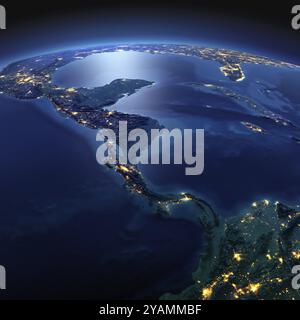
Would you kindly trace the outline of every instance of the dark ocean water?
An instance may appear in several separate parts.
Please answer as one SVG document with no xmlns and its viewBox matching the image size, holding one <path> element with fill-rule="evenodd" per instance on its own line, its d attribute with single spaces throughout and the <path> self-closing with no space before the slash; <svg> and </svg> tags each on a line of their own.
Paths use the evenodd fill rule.
<svg viewBox="0 0 300 320">
<path fill-rule="evenodd" d="M 90 140 L 94 133 L 86 128 L 81 128 L 71 120 L 62 118 L 47 101 L 25 102 L 1 97 L 0 125 L 1 145 L 0 176 L 1 213 L 0 218 L 0 263 L 7 268 L 7 289 L 3 298 L 130 298 L 156 298 L 167 291 L 179 291 L 192 282 L 191 273 L 196 268 L 198 254 L 201 247 L 201 234 L 198 227 L 186 221 L 161 219 L 152 215 L 151 209 L 139 202 L 124 189 L 120 179 L 113 173 L 96 163 L 94 149 Z"/>
<path fill-rule="evenodd" d="M 185 165 L 143 165 L 141 169 L 149 184 L 162 192 L 171 192 L 190 191 L 207 199 L 223 216 L 232 215 L 249 206 L 253 201 L 266 198 L 275 201 L 280 200 L 296 205 L 299 200 L 299 191 L 300 172 L 298 164 L 300 153 L 300 145 L 291 140 L 292 136 L 300 137 L 300 116 L 299 109 L 300 95 L 296 87 L 296 80 L 300 78 L 300 71 L 260 65 L 242 65 L 247 79 L 236 83 L 223 76 L 219 69 L 220 65 L 212 61 L 207 61 L 195 58 L 167 54 L 163 55 L 133 52 L 117 52 L 93 55 L 65 66 L 57 71 L 54 78 L 56 84 L 64 86 L 83 86 L 90 87 L 101 86 L 117 78 L 137 78 L 156 82 L 154 86 L 142 89 L 130 96 L 121 99 L 108 109 L 152 117 L 169 129 L 180 128 L 205 129 L 205 170 L 201 176 L 184 176 Z M 245 107 L 242 103 L 228 97 L 195 89 L 187 84 L 192 82 L 214 84 L 225 88 L 251 99 L 259 105 L 293 122 L 298 128 L 280 126 Z M 241 122 L 251 122 L 267 130 L 268 134 L 256 134 L 242 126 Z"/>
<path fill-rule="evenodd" d="M 178 292 L 192 283 L 192 272 L 196 269 L 202 244 L 200 227 L 188 221 L 176 219 L 164 219 L 154 216 L 148 205 L 129 194 L 123 187 L 120 177 L 97 164 L 95 158 L 95 131 L 82 127 L 56 113 L 53 107 L 46 101 L 24 102 L 0 97 L 1 173 L 0 262 L 8 268 L 8 297 L 71 298 L 156 298 L 165 292 Z M 265 198 L 298 204 L 300 172 L 299 165 L 300 146 L 289 137 L 298 134 L 298 129 L 282 128 L 246 109 L 239 103 L 226 97 L 197 90 L 185 84 L 191 82 L 214 83 L 251 97 L 272 110 L 299 124 L 299 93 L 294 83 L 300 74 L 266 67 L 246 66 L 246 80 L 236 85 L 221 74 L 216 63 L 192 58 L 163 55 L 154 55 L 130 52 L 95 55 L 61 68 L 55 75 L 55 83 L 66 87 L 77 86 L 93 87 L 103 85 L 117 78 L 136 78 L 155 81 L 155 85 L 122 99 L 108 109 L 150 116 L 168 128 L 205 128 L 205 172 L 200 176 L 184 176 L 184 165 L 155 166 L 145 165 L 141 169 L 149 185 L 157 191 L 168 192 L 190 191 L 210 202 L 222 216 L 234 215 L 247 208 L 252 201 Z M 254 134 L 243 127 L 241 121 L 253 122 L 267 129 L 267 135 Z M 266 98 L 265 88 L 271 89 Z"/>
</svg>

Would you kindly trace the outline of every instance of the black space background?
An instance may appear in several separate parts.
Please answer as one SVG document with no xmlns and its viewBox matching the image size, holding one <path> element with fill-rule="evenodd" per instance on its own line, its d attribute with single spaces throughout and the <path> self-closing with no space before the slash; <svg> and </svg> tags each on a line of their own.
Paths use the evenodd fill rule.
<svg viewBox="0 0 300 320">
<path fill-rule="evenodd" d="M 156 1 L 141 0 L 137 1 L 127 0 L 100 0 L 96 1 L 88 0 L 83 0 L 79 2 L 58 0 L 44 1 L 22 0 L 24 1 L 0 0 L 0 4 L 5 6 L 7 10 L 7 30 L 0 30 L 0 59 L 10 59 L 19 50 L 26 50 L 27 45 L 29 50 L 43 50 L 47 43 L 56 40 L 63 47 L 66 35 L 57 24 L 58 21 L 66 20 L 66 27 L 68 22 L 68 18 L 72 16 L 82 16 L 87 17 L 101 11 L 101 16 L 108 20 L 116 21 L 120 20 L 124 21 L 124 30 L 116 30 L 125 38 L 129 32 L 150 34 L 151 24 L 158 25 L 155 32 L 164 32 L 164 26 L 173 27 L 190 32 L 194 28 L 194 36 L 199 33 L 197 21 L 205 14 L 213 26 L 215 25 L 214 38 L 221 41 L 229 24 L 237 21 L 238 28 L 229 29 L 236 42 L 259 47 L 262 51 L 271 52 L 275 55 L 287 57 L 289 62 L 300 62 L 299 50 L 300 46 L 300 30 L 296 31 L 291 28 L 291 8 L 296 4 L 300 4 L 300 0 L 290 1 L 281 0 L 268 1 L 264 0 L 216 1 L 212 0 L 206 1 L 197 0 L 169 1 L 164 0 Z M 130 30 L 125 32 L 130 20 L 136 17 L 146 20 L 148 24 L 144 30 Z M 76 39 L 76 33 L 81 26 L 77 26 L 72 37 L 68 34 L 70 42 Z M 44 29 L 39 27 L 44 24 L 48 26 Z M 43 33 L 46 29 L 51 31 Z M 31 38 L 31 42 L 26 41 Z M 186 25 L 190 26 L 184 29 Z M 186 35 L 182 32 L 182 36 Z"/>
<path fill-rule="evenodd" d="M 291 9 L 293 5 L 300 3 L 299 1 L 288 1 L 284 0 L 278 1 L 249 0 L 237 1 L 228 0 L 223 1 L 209 0 L 195 0 L 173 1 L 159 0 L 161 1 L 151 0 L 129 0 L 125 1 L 115 0 L 86 0 L 78 2 L 74 1 L 53 0 L 49 1 L 37 1 L 27 0 L 21 1 L 5 0 L 1 0 L 0 3 L 5 6 L 9 14 L 9 23 L 12 27 L 27 21 L 33 21 L 35 18 L 54 17 L 58 14 L 69 14 L 75 12 L 80 12 L 102 10 L 113 15 L 121 13 L 126 15 L 126 12 L 134 13 L 135 12 L 143 12 L 149 15 L 155 15 L 156 13 L 197 15 L 197 12 L 205 10 L 211 13 L 221 13 L 227 16 L 233 15 L 242 18 L 248 18 L 254 21 L 259 21 L 276 26 L 281 27 L 287 31 L 290 31 Z"/>
<path fill-rule="evenodd" d="M 49 16 L 63 13 L 67 14 L 71 12 L 100 9 L 108 12 L 115 13 L 136 10 L 146 10 L 150 14 L 161 11 L 173 13 L 191 13 L 195 14 L 198 11 L 205 9 L 212 12 L 221 12 L 228 15 L 229 14 L 237 15 L 278 25 L 285 27 L 291 16 L 290 12 L 293 5 L 298 4 L 297 1 L 288 1 L 284 0 L 278 1 L 246 0 L 240 1 L 224 0 L 226 1 L 206 0 L 195 0 L 173 1 L 159 0 L 161 1 L 149 0 L 141 0 L 137 1 L 129 0 L 125 1 L 115 0 L 86 0 L 78 2 L 74 1 L 53 0 L 49 1 L 33 1 L 31 0 L 17 1 L 8 0 L 10 1 L 1 0 L 0 3 L 6 7 L 9 12 L 9 19 L 11 24 L 21 23 L 27 20 L 31 20 L 37 17 Z"/>
<path fill-rule="evenodd" d="M 291 28 L 291 8 L 296 4 L 300 4 L 300 0 L 289 1 L 281 0 L 272 1 L 254 0 L 232 1 L 198 0 L 170 1 L 141 0 L 137 1 L 127 0 L 84 0 L 79 2 L 58 0 L 42 1 L 24 0 L 26 1 L 0 0 L 0 4 L 5 5 L 7 12 L 7 30 L 0 30 L 0 56 L 5 60 L 13 56 L 15 52 L 20 52 L 27 43 L 30 49 L 43 51 L 47 46 L 45 37 L 49 39 L 49 43 L 57 43 L 59 48 L 64 48 L 66 37 L 69 42 L 80 42 L 82 38 L 95 38 L 97 27 L 93 33 L 91 30 L 80 36 L 80 23 L 84 24 L 96 14 L 99 23 L 98 30 L 102 29 L 100 22 L 116 25 L 115 30 L 110 34 L 113 39 L 127 39 L 128 35 L 135 35 L 141 39 L 147 36 L 154 38 L 161 33 L 168 40 L 167 29 L 173 30 L 173 35 L 179 34 L 183 40 L 189 35 L 190 39 L 197 38 L 201 40 L 203 26 L 199 22 L 201 18 L 205 17 L 207 26 L 213 26 L 212 40 L 218 43 L 229 39 L 232 43 L 236 43 L 246 49 L 250 48 L 258 49 L 258 53 L 272 53 L 274 58 L 284 58 L 291 62 L 300 63 L 299 51 L 300 43 L 300 30 L 296 31 Z M 30 46 L 30 40 L 37 36 L 36 43 Z M 25 45 L 17 43 L 16 39 L 24 40 Z M 78 24 L 72 33 L 75 20 Z"/>
</svg>

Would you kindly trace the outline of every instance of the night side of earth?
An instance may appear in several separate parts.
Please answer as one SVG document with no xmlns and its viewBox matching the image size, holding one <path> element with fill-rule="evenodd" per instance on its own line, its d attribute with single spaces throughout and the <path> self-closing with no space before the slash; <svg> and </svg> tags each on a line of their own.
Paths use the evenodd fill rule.
<svg viewBox="0 0 300 320">
<path fill-rule="evenodd" d="M 169 124 L 153 114 L 126 111 L 113 107 L 128 99 L 134 99 L 150 90 L 159 90 L 160 83 L 150 77 L 129 79 L 121 77 L 99 86 L 77 86 L 67 87 L 55 84 L 53 77 L 59 69 L 92 56 L 111 53 L 130 52 L 155 56 L 198 59 L 208 64 L 213 63 L 219 78 L 215 82 L 205 75 L 202 81 L 181 77 L 176 85 L 179 89 L 191 93 L 191 97 L 210 98 L 210 102 L 195 111 L 192 119 L 201 118 L 199 125 L 207 123 L 209 156 L 212 148 L 209 144 L 219 133 L 225 131 L 229 133 L 224 139 L 224 146 L 229 140 L 230 148 L 223 159 L 239 156 L 239 151 L 235 151 L 234 137 L 238 136 L 241 142 L 240 154 L 249 153 L 252 164 L 256 151 L 245 151 L 244 146 L 252 146 L 254 141 L 258 141 L 258 157 L 263 149 L 263 143 L 267 141 L 269 149 L 278 150 L 279 142 L 286 146 L 281 149 L 284 156 L 292 148 L 292 156 L 299 154 L 300 130 L 300 117 L 296 107 L 300 105 L 300 97 L 290 99 L 265 80 L 257 80 L 246 88 L 248 70 L 253 74 L 252 66 L 262 73 L 265 67 L 271 72 L 282 71 L 282 77 L 300 76 L 298 65 L 232 50 L 173 44 L 134 44 L 130 45 L 111 45 L 46 54 L 12 63 L 3 69 L 0 74 L 0 94 L 20 100 L 37 100 L 47 98 L 58 113 L 74 121 L 79 125 L 93 130 L 105 128 L 109 128 L 117 132 L 119 121 L 127 121 L 129 130 L 141 128 L 147 131 L 169 127 Z M 292 204 L 286 203 L 286 198 L 266 198 L 259 187 L 254 192 L 252 186 L 251 192 L 256 195 L 253 203 L 244 209 L 239 209 L 238 214 L 228 217 L 222 214 L 222 210 L 206 197 L 202 188 L 198 193 L 196 181 L 194 187 L 180 192 L 160 188 L 156 189 L 154 183 L 148 183 L 149 173 L 144 175 L 139 165 L 120 164 L 107 165 L 107 169 L 118 174 L 129 192 L 151 206 L 153 213 L 164 219 L 170 219 L 179 213 L 180 218 L 187 212 L 193 212 L 187 220 L 192 220 L 200 229 L 204 238 L 204 245 L 198 266 L 193 275 L 193 284 L 180 293 L 167 293 L 159 298 L 166 299 L 300 299 L 299 293 L 291 288 L 292 267 L 300 261 L 300 209 L 297 205 L 297 189 L 293 184 L 292 191 L 295 199 Z M 179 116 L 185 112 L 184 107 L 175 95 L 169 106 L 176 106 Z M 228 123 L 222 120 L 223 115 L 227 117 Z M 259 98 L 253 95 L 253 91 L 258 92 Z M 214 122 L 218 125 L 214 131 Z M 193 105 L 192 99 L 187 104 Z M 291 178 L 296 186 L 297 181 Z M 293 177 L 292 168 L 289 173 Z"/>
</svg>

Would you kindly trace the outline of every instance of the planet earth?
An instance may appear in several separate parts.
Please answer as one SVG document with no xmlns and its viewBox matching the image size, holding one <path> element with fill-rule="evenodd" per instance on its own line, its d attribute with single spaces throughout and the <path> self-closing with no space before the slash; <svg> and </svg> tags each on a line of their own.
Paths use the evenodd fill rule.
<svg viewBox="0 0 300 320">
<path fill-rule="evenodd" d="M 1 196 L 0 235 L 2 243 L 0 262 L 12 273 L 11 286 L 5 294 L 7 298 L 42 298 L 195 299 L 298 299 L 300 294 L 291 287 L 292 269 L 300 259 L 299 159 L 300 149 L 300 94 L 298 88 L 300 66 L 288 62 L 240 51 L 183 44 L 125 44 L 107 45 L 43 54 L 9 64 L 0 73 L 1 132 L 3 139 L 1 166 Z M 96 161 L 96 130 L 108 127 L 115 130 L 121 120 L 127 120 L 130 128 L 205 129 L 205 167 L 202 175 L 185 176 L 185 165 L 114 165 L 100 166 Z"/>
</svg>

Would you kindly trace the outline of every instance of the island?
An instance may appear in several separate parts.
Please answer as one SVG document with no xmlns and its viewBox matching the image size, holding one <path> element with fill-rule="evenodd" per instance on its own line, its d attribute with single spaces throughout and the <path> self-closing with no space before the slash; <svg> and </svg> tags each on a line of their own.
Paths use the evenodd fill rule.
<svg viewBox="0 0 300 320">
<path fill-rule="evenodd" d="M 259 202 L 255 202 L 247 212 L 226 220 L 204 199 L 190 193 L 183 192 L 178 194 L 163 194 L 149 188 L 138 167 L 131 165 L 106 165 L 121 176 L 127 189 L 132 193 L 145 199 L 154 209 L 155 214 L 165 217 L 172 216 L 174 210 L 180 206 L 193 206 L 194 213 L 193 220 L 201 226 L 205 239 L 206 246 L 200 260 L 199 266 L 194 275 L 194 284 L 179 294 L 166 294 L 161 299 L 296 299 L 300 298 L 298 291 L 291 289 L 291 268 L 300 260 L 300 212 L 279 202 L 273 203 L 266 199 Z M 243 70 L 243 64 L 257 64 L 288 68 L 300 68 L 296 65 L 246 53 L 224 49 L 200 47 L 192 45 L 162 44 L 136 44 L 132 45 L 121 45 L 101 46 L 85 49 L 79 49 L 41 55 L 12 63 L 0 71 L 0 93 L 20 99 L 32 99 L 48 98 L 59 113 L 66 115 L 81 125 L 93 129 L 110 128 L 117 129 L 119 121 L 127 121 L 129 130 L 136 128 L 150 129 L 163 127 L 157 120 L 136 114 L 128 114 L 116 111 L 108 111 L 107 107 L 112 105 L 125 96 L 133 94 L 138 90 L 154 85 L 153 82 L 142 79 L 117 79 L 101 87 L 91 88 L 66 88 L 55 85 L 52 79 L 55 72 L 60 68 L 72 62 L 92 55 L 106 52 L 129 51 L 146 52 L 152 54 L 170 54 L 188 56 L 217 62 L 221 73 L 228 79 L 238 83 L 244 80 L 246 76 Z M 250 99 L 234 92 L 227 88 L 207 83 L 189 83 L 194 89 L 226 96 L 241 101 L 250 109 L 283 126 L 293 126 L 293 123 L 257 104 Z M 254 132 L 266 134 L 264 129 L 250 122 L 241 122 L 245 128 Z M 300 139 L 296 137 L 292 137 L 298 144 Z"/>
</svg>

